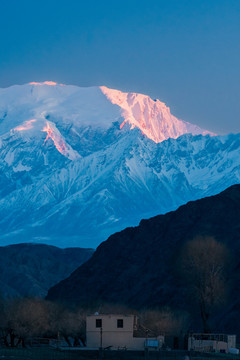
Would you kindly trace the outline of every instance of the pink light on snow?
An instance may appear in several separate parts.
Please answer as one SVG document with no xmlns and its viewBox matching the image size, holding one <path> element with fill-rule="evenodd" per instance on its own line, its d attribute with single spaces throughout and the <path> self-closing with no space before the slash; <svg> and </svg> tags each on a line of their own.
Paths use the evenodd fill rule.
<svg viewBox="0 0 240 360">
<path fill-rule="evenodd" d="M 124 120 L 120 125 L 120 129 L 122 129 L 125 124 L 127 121 L 128 120 Z"/>
<path fill-rule="evenodd" d="M 33 119 L 26 121 L 21 125 L 20 125 L 15 128 L 14 129 L 14 130 L 19 131 L 24 131 L 29 130 L 33 128 L 33 123 L 37 121 L 36 119 Z"/>
<path fill-rule="evenodd" d="M 52 81 L 46 81 L 42 84 L 47 85 L 53 86 L 57 85 L 57 83 Z"/>
<path fill-rule="evenodd" d="M 51 138 L 56 148 L 62 155 L 66 157 L 70 160 L 76 160 L 81 158 L 77 151 L 73 150 L 70 145 L 66 142 L 65 141 L 63 137 L 59 131 L 53 123 L 47 121 L 42 131 L 47 132 L 47 136 L 44 142 L 44 145 L 48 139 Z"/>
<path fill-rule="evenodd" d="M 165 140 L 169 138 L 176 138 L 186 133 L 192 133 L 193 135 L 200 134 L 204 135 L 209 134 L 212 136 L 217 135 L 215 134 L 191 124 L 178 119 L 170 113 L 170 109 L 162 102 L 158 100 L 154 101 L 148 96 L 136 93 L 125 93 L 118 90 L 108 88 L 104 86 L 99 86 L 102 92 L 112 104 L 120 106 L 121 114 L 124 119 L 120 126 L 121 130 L 126 123 L 131 124 L 131 129 L 136 127 L 140 129 L 142 133 L 150 139 L 157 143 Z"/>
<path fill-rule="evenodd" d="M 50 138 L 53 140 L 54 144 L 58 151 L 64 155 L 65 155 L 66 147 L 65 143 L 61 137 L 54 133 L 54 128 L 53 130 L 48 122 L 47 122 L 45 127 L 44 127 L 42 131 L 47 132 L 47 136 L 44 142 L 44 145 L 49 138 Z"/>
<path fill-rule="evenodd" d="M 59 85 L 55 82 L 51 81 L 45 81 L 43 82 L 31 82 L 28 84 L 33 85 L 45 85 L 54 86 Z M 62 86 L 64 85 L 62 84 L 58 84 Z"/>
</svg>

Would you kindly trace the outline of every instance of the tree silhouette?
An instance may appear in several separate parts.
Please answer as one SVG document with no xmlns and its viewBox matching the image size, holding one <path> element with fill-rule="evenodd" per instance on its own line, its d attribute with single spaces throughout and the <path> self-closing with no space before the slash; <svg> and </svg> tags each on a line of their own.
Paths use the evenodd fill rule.
<svg viewBox="0 0 240 360">
<path fill-rule="evenodd" d="M 203 326 L 203 331 L 207 333 L 211 332 L 210 319 L 213 311 L 218 307 L 224 303 L 227 293 L 227 283 L 226 278 L 230 255 L 228 250 L 224 244 L 218 242 L 212 237 L 199 237 L 185 243 L 183 247 L 180 258 L 181 258 L 181 271 L 183 275 L 185 285 L 189 291 L 192 299 L 198 303 Z"/>
</svg>

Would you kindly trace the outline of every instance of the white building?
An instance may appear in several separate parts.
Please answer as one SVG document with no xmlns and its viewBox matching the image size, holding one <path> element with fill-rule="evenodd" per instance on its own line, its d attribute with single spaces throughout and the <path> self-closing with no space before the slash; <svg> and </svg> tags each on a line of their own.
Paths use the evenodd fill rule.
<svg viewBox="0 0 240 360">
<path fill-rule="evenodd" d="M 223 352 L 228 353 L 230 349 L 236 348 L 236 335 L 216 334 L 205 334 L 195 333 L 188 337 L 188 350 L 193 350 L 203 352 Z"/>
<path fill-rule="evenodd" d="M 161 348 L 164 342 L 164 337 L 160 336 L 153 338 L 147 337 L 147 333 L 145 337 L 138 337 L 134 336 L 134 331 L 138 330 L 137 319 L 136 315 L 120 315 L 112 314 L 110 315 L 95 315 L 87 316 L 86 321 L 86 342 L 88 348 L 106 348 L 115 349 L 142 350 L 147 347 L 150 348 Z"/>
</svg>

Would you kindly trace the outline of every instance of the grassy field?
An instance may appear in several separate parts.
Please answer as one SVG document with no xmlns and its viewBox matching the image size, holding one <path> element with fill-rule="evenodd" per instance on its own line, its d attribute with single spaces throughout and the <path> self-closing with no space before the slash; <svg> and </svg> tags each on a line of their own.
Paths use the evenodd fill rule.
<svg viewBox="0 0 240 360">
<path fill-rule="evenodd" d="M 72 350 L 73 351 L 65 350 L 59 350 L 48 347 L 34 347 L 26 349 L 16 348 L 0 348 L 0 360 L 85 360 L 89 359 L 96 360 L 100 359 L 113 360 L 183 360 L 187 352 L 181 351 L 152 351 L 147 354 L 143 352 L 121 351 L 105 351 L 101 358 L 98 351 Z M 195 353 L 191 355 L 190 360 L 236 360 L 240 360 L 240 356 L 223 354 L 199 354 Z"/>
<path fill-rule="evenodd" d="M 0 349 L 0 359 L 3 360 L 77 360 L 81 359 L 81 358 L 78 351 L 61 351 L 54 349 L 46 347 L 42 347 L 38 348 L 34 347 L 34 348 L 25 349 L 15 348 L 11 349 L 5 348 Z"/>
</svg>

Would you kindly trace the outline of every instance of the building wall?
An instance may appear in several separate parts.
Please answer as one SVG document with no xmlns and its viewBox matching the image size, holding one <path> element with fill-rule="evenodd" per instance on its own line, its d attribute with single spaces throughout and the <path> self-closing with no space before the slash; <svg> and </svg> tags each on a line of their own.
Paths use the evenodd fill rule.
<svg viewBox="0 0 240 360">
<path fill-rule="evenodd" d="M 110 347 L 113 349 L 125 348 L 128 349 L 144 349 L 145 342 L 146 338 L 133 337 L 133 331 L 136 326 L 136 317 L 133 315 L 117 315 L 97 315 L 87 316 L 86 321 L 86 342 L 88 348 L 97 348 L 101 347 L 101 343 L 103 348 Z M 123 320 L 123 328 L 118 328 L 117 326 L 119 318 Z M 96 327 L 96 320 L 102 320 L 102 327 Z M 158 339 L 161 346 L 165 338 L 159 337 L 162 339 Z"/>
<path fill-rule="evenodd" d="M 94 348 L 99 348 L 102 341 L 102 347 L 106 347 L 111 346 L 115 348 L 124 347 L 130 348 L 132 346 L 133 332 L 135 317 L 134 315 L 117 315 L 97 315 L 87 316 L 86 327 L 87 347 Z M 100 326 L 98 329 L 96 326 L 96 319 L 102 320 L 102 332 Z M 117 324 L 118 320 L 123 320 L 123 327 L 118 329 Z"/>
<path fill-rule="evenodd" d="M 228 348 L 236 348 L 236 335 L 229 335 L 227 336 L 228 342 Z"/>
<path fill-rule="evenodd" d="M 227 343 L 222 341 L 206 340 L 193 340 L 190 344 L 189 349 L 191 349 L 191 348 L 196 351 L 211 352 L 213 351 L 220 352 L 220 350 L 225 350 L 226 353 L 228 349 Z"/>
<path fill-rule="evenodd" d="M 133 332 L 134 326 L 134 320 L 136 323 L 136 317 L 133 315 L 117 315 L 113 314 L 115 315 L 95 315 L 87 316 L 87 325 L 86 323 L 87 328 L 87 332 L 90 331 L 97 331 L 96 326 L 96 320 L 101 318 L 102 322 L 102 327 L 103 331 L 122 332 Z M 119 320 L 122 319 L 123 321 L 123 328 L 118 328 L 117 325 L 117 320 Z"/>
<path fill-rule="evenodd" d="M 202 334 L 205 338 L 201 338 L 201 334 L 195 334 L 197 338 L 195 338 L 193 334 L 193 337 L 188 337 L 188 349 L 190 350 L 192 349 L 198 351 L 209 352 L 214 351 L 219 352 L 223 350 L 227 353 L 230 347 L 231 348 L 235 348 L 236 344 L 236 336 L 234 335 L 210 334 Z"/>
</svg>

